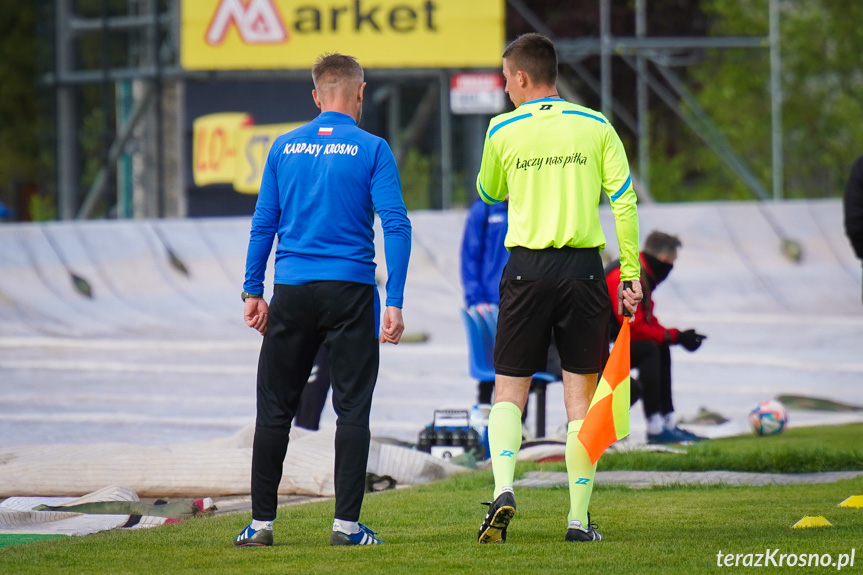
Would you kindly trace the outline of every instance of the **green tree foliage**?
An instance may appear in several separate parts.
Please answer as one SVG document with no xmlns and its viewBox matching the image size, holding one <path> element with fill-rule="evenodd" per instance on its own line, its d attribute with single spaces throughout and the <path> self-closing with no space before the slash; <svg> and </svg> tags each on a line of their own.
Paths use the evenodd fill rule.
<svg viewBox="0 0 863 575">
<path fill-rule="evenodd" d="M 782 64 L 785 197 L 828 197 L 840 194 L 854 159 L 863 153 L 863 38 L 859 31 L 859 23 L 863 18 L 863 3 L 852 0 L 782 0 L 780 4 L 781 52 Z M 770 72 L 768 50 L 714 50 L 706 54 L 704 62 L 690 69 L 690 79 L 694 81 L 698 98 L 728 140 L 767 190 L 771 190 L 771 115 L 769 86 Z M 753 198 L 753 193 L 689 130 L 679 135 L 671 148 L 661 131 L 655 135 L 661 140 L 657 146 L 651 186 L 657 199 L 677 200 Z M 704 0 L 701 5 L 710 19 L 709 33 L 714 36 L 768 36 L 768 0 Z"/>
<path fill-rule="evenodd" d="M 39 151 L 37 131 L 37 111 L 35 93 L 35 11 L 31 2 L 0 2 L 0 90 L 0 188 L 5 188 L 13 181 L 33 181 L 39 174 Z"/>
<path fill-rule="evenodd" d="M 428 209 L 430 205 L 429 191 L 432 165 L 430 159 L 415 148 L 411 148 L 405 156 L 402 166 L 399 168 L 402 186 L 403 198 L 408 209 Z"/>
</svg>

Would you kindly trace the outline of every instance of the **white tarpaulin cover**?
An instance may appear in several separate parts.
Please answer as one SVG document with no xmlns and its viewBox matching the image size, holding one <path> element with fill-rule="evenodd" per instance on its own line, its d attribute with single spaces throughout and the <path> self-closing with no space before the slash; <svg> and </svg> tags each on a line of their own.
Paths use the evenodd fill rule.
<svg viewBox="0 0 863 575">
<path fill-rule="evenodd" d="M 91 515 L 54 511 L 32 511 L 39 504 L 50 505 L 74 504 L 107 501 L 139 501 L 137 494 L 130 488 L 111 486 L 99 490 L 82 497 L 9 497 L 0 504 L 0 533 L 5 534 L 13 533 L 83 535 L 120 527 L 128 521 L 129 515 Z"/>
<path fill-rule="evenodd" d="M 0 448 L 0 497 L 32 493 L 55 495 L 77 495 L 98 490 L 107 485 L 126 485 L 142 496 L 164 497 L 179 496 L 220 496 L 249 493 L 253 428 L 249 427 L 226 439 L 152 447 L 120 443 L 35 445 Z M 279 494 L 334 496 L 333 478 L 334 456 L 334 427 L 311 433 L 295 427 L 292 433 Z M 385 444 L 372 440 L 367 471 L 380 476 L 390 475 L 400 486 L 425 483 L 460 472 L 465 468 L 398 445 Z"/>
</svg>

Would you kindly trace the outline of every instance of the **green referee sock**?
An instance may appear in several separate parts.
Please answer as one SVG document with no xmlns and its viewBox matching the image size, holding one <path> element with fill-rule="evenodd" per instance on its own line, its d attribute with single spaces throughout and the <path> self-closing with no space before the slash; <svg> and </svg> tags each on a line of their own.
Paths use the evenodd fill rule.
<svg viewBox="0 0 863 575">
<path fill-rule="evenodd" d="M 595 477 L 596 465 L 592 464 L 586 449 L 577 437 L 584 420 L 569 421 L 568 428 L 565 455 L 569 486 L 570 498 L 570 509 L 568 517 L 568 521 L 579 520 L 584 528 L 588 528 L 587 514 L 589 502 L 592 492 Z"/>
<path fill-rule="evenodd" d="M 494 404 L 489 414 L 488 435 L 490 456 L 495 483 L 494 498 L 498 496 L 505 487 L 512 487 L 515 470 L 517 454 L 521 446 L 522 434 L 521 411 L 515 404 L 508 402 L 501 402 Z"/>
</svg>

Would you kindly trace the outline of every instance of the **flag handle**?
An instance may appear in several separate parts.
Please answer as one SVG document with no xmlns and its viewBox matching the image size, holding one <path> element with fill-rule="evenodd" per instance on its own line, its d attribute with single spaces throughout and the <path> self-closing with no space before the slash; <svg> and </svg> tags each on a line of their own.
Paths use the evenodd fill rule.
<svg viewBox="0 0 863 575">
<path fill-rule="evenodd" d="M 632 287 L 632 281 L 626 279 L 623 283 L 623 290 L 631 289 Z M 623 306 L 623 317 L 631 317 L 631 313 L 628 308 L 624 305 Z"/>
</svg>

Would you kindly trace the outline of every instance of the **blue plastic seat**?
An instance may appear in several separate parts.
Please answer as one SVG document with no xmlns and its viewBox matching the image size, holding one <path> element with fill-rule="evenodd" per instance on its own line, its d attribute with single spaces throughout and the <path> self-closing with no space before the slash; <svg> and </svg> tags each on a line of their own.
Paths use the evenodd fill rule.
<svg viewBox="0 0 863 575">
<path fill-rule="evenodd" d="M 497 311 L 497 306 L 492 306 L 492 304 L 483 304 L 470 308 L 469 312 L 474 320 L 480 327 L 483 338 L 487 363 L 490 369 L 494 372 L 494 350 L 496 334 L 496 313 L 492 314 L 492 308 Z"/>
<path fill-rule="evenodd" d="M 471 377 L 479 381 L 494 381 L 494 368 L 489 361 L 487 334 L 484 333 L 485 328 L 481 319 L 475 310 L 461 309 L 461 315 L 466 330 L 468 345 L 469 372 Z M 491 347 L 493 350 L 493 339 Z"/>
</svg>

